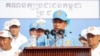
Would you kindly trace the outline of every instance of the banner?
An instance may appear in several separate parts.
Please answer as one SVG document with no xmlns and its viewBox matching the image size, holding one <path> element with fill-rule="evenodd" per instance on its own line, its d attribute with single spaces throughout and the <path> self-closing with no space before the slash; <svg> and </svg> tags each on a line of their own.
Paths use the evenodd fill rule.
<svg viewBox="0 0 100 56">
<path fill-rule="evenodd" d="M 66 11 L 67 15 L 67 18 L 74 19 L 81 19 L 79 18 L 84 19 L 98 19 L 99 17 L 99 0 L 89 0 L 91 1 L 87 0 L 77 0 L 79 1 L 75 0 L 77 1 L 73 0 L 74 1 L 70 0 L 61 0 L 63 1 L 57 0 L 47 0 L 49 1 L 45 0 L 46 1 L 42 0 L 28 0 L 30 1 L 26 0 L 8 0 L 10 1 L 6 0 L 2 0 L 1 2 L 0 0 L 0 18 L 50 18 L 51 20 L 54 11 L 58 10 L 62 10 Z"/>
</svg>

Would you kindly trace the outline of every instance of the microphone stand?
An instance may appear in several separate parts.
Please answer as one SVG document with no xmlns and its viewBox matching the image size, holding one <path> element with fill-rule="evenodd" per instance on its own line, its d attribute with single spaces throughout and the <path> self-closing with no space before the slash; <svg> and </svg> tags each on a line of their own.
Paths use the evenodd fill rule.
<svg viewBox="0 0 100 56">
<path fill-rule="evenodd" d="M 54 36 L 54 44 L 56 48 L 56 43 L 57 39 L 56 38 L 56 33 Z"/>
<path fill-rule="evenodd" d="M 65 31 L 61 29 L 58 31 L 58 34 L 60 34 L 62 39 L 62 47 L 63 45 L 63 40 Z"/>
<path fill-rule="evenodd" d="M 47 37 L 47 46 L 50 46 L 49 39 L 49 32 L 50 34 L 49 30 L 45 30 L 45 32 L 44 32 Z"/>
<path fill-rule="evenodd" d="M 55 30 L 51 30 L 51 35 L 55 36 L 54 37 L 54 45 L 56 48 L 56 42 L 57 40 L 56 35 L 56 31 Z"/>
</svg>

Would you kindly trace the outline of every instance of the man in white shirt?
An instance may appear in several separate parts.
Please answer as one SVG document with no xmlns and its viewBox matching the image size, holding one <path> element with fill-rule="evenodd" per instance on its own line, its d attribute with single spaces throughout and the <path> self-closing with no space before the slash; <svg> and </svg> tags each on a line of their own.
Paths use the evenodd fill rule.
<svg viewBox="0 0 100 56">
<path fill-rule="evenodd" d="M 91 52 L 92 56 L 100 56 L 100 31 L 98 27 L 96 27 L 92 26 L 94 27 L 89 27 L 87 30 L 87 39 L 88 43 L 91 48 Z"/>
<path fill-rule="evenodd" d="M 5 30 L 1 31 L 0 32 L 0 56 L 18 56 L 18 50 L 13 48 L 12 48 L 11 44 L 12 40 L 12 38 L 9 32 Z"/>
<path fill-rule="evenodd" d="M 12 47 L 16 48 L 17 50 L 23 43 L 27 42 L 27 38 L 23 35 L 20 33 L 20 25 L 21 25 L 18 19 L 12 19 L 10 22 L 9 30 L 11 34 L 13 39 L 12 43 Z"/>
</svg>

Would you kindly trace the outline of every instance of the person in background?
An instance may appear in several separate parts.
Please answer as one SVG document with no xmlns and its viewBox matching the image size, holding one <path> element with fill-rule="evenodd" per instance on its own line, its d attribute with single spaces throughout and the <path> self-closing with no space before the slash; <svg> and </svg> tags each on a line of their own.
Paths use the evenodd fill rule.
<svg viewBox="0 0 100 56">
<path fill-rule="evenodd" d="M 4 26 L 3 30 L 5 30 L 9 31 L 10 21 L 6 21 L 4 24 Z"/>
<path fill-rule="evenodd" d="M 87 39 L 83 38 L 85 37 L 80 36 L 79 40 L 82 44 L 82 46 L 87 47 L 88 45 Z"/>
<path fill-rule="evenodd" d="M 42 21 L 39 21 L 37 24 L 37 38 L 36 39 L 37 47 L 44 47 L 48 45 L 47 41 L 47 37 L 44 33 L 46 29 L 46 25 L 44 24 L 47 24 Z"/>
<path fill-rule="evenodd" d="M 36 43 L 37 33 L 36 25 L 37 27 L 36 23 L 32 23 L 30 26 L 30 31 L 29 29 L 30 37 L 30 47 L 36 47 Z"/>
<path fill-rule="evenodd" d="M 92 56 L 100 56 L 100 29 L 99 31 L 98 27 L 92 26 L 90 27 L 87 28 L 87 32 L 86 36 L 87 34 L 87 39 L 89 46 L 90 48 L 91 46 L 91 52 Z"/>
<path fill-rule="evenodd" d="M 3 31 L 0 31 L 0 56 L 18 56 L 19 54 L 18 50 L 14 48 L 11 46 L 12 38 L 9 31 L 5 30 L 1 30 Z"/>
<path fill-rule="evenodd" d="M 28 41 L 26 37 L 20 33 L 20 27 L 21 25 L 18 19 L 12 19 L 10 22 L 9 30 L 13 39 L 12 42 L 12 47 L 17 48 L 15 49 L 19 49 L 20 46 L 24 43 Z"/>
<path fill-rule="evenodd" d="M 81 32 L 79 39 L 80 43 L 81 41 L 82 46 L 88 46 L 87 38 L 86 33 L 87 35 L 87 29 L 83 29 Z"/>
<path fill-rule="evenodd" d="M 44 29 L 44 24 L 40 26 L 40 24 L 33 22 L 35 23 L 30 24 L 30 29 L 29 30 L 30 36 L 30 40 L 29 41 L 25 43 L 20 46 L 19 50 L 22 52 L 25 47 L 45 47 L 47 42 L 46 43 L 47 39 L 46 41 L 46 36 L 44 35 L 44 31 L 45 27 Z"/>
<path fill-rule="evenodd" d="M 22 52 L 23 51 L 25 47 L 36 47 L 36 43 L 37 33 L 36 27 L 37 27 L 36 23 L 31 23 L 29 27 L 30 28 L 29 31 L 30 37 L 28 42 L 26 42 L 19 47 L 20 52 Z"/>
<path fill-rule="evenodd" d="M 54 12 L 53 15 L 53 21 L 52 19 L 53 23 L 53 29 L 55 33 L 54 35 L 56 36 L 55 38 L 52 33 L 51 35 L 51 39 L 54 39 L 54 41 L 50 41 L 50 45 L 53 46 L 76 46 L 78 39 L 76 42 L 75 37 L 72 37 L 72 33 L 71 33 L 69 29 L 68 31 L 68 27 L 69 25 L 70 19 L 67 18 L 67 15 L 65 11 L 61 10 L 58 10 Z M 64 33 L 62 34 L 58 33 L 61 31 L 59 30 L 63 30 Z M 51 42 L 52 42 L 52 43 L 51 44 Z"/>
</svg>

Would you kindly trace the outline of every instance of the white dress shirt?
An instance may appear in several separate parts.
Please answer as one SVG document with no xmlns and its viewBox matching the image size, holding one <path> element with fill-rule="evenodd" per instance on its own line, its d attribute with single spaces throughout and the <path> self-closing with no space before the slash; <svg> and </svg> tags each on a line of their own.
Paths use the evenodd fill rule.
<svg viewBox="0 0 100 56">
<path fill-rule="evenodd" d="M 1 49 L 0 50 L 0 56 L 18 56 L 19 55 L 19 51 L 17 49 L 11 48 L 11 49 L 6 51 Z"/>
<path fill-rule="evenodd" d="M 19 49 L 20 46 L 28 41 L 27 38 L 20 33 L 19 33 L 18 37 L 13 37 L 12 43 L 11 44 L 13 48 Z"/>
<path fill-rule="evenodd" d="M 100 42 L 98 46 L 97 47 L 97 48 L 91 50 L 91 52 L 92 56 L 100 56 Z"/>
</svg>

